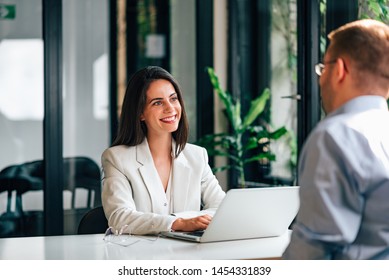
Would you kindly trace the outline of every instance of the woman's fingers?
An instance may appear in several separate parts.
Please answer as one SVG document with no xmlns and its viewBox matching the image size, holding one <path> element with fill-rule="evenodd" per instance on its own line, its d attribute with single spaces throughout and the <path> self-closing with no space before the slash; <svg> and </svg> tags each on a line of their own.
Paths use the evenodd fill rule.
<svg viewBox="0 0 389 280">
<path fill-rule="evenodd" d="M 202 230 L 206 229 L 210 222 L 211 222 L 212 218 L 210 215 L 203 215 L 194 218 L 188 219 L 181 219 L 183 218 L 178 219 L 173 223 L 172 228 L 172 229 L 176 230 L 185 231 L 189 231 Z"/>
<path fill-rule="evenodd" d="M 195 225 L 195 229 L 193 230 L 206 229 L 212 219 L 212 217 L 208 215 L 204 215 L 202 216 L 198 216 L 200 217 L 193 218 Z"/>
<path fill-rule="evenodd" d="M 206 215 L 198 217 L 200 222 L 206 225 L 208 225 L 210 222 L 212 218 L 212 217 L 209 216 L 209 215 Z"/>
</svg>

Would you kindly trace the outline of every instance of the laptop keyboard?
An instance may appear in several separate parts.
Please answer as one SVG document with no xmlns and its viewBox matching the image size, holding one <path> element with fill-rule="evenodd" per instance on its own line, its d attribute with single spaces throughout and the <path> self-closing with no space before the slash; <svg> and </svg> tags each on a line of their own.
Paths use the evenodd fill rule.
<svg viewBox="0 0 389 280">
<path fill-rule="evenodd" d="M 204 231 L 195 231 L 193 232 L 189 232 L 186 233 L 184 234 L 189 235 L 201 237 L 203 235 Z"/>
</svg>

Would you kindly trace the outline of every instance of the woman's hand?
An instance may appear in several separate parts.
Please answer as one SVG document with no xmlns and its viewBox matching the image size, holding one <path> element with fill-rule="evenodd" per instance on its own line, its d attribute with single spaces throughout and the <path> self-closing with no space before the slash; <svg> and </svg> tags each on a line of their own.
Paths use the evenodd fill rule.
<svg viewBox="0 0 389 280">
<path fill-rule="evenodd" d="M 179 218 L 173 222 L 172 226 L 172 230 L 179 231 L 191 231 L 202 230 L 206 229 L 212 219 L 213 218 L 209 215 L 204 215 L 193 218 L 187 219 Z"/>
</svg>

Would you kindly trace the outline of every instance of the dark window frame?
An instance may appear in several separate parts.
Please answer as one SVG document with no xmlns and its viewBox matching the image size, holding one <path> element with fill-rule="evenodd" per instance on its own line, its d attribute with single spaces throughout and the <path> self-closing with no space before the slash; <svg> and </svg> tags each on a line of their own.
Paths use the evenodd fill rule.
<svg viewBox="0 0 389 280">
<path fill-rule="evenodd" d="M 44 166 L 45 170 L 44 193 L 44 235 L 61 235 L 64 231 L 64 218 L 62 185 L 63 179 L 63 164 L 62 160 L 63 154 L 63 142 L 62 89 L 62 71 L 63 67 L 62 58 L 62 0 L 43 0 L 43 29 L 44 51 L 44 138 Z"/>
<path fill-rule="evenodd" d="M 213 67 L 213 60 L 214 56 L 213 51 L 213 1 L 205 0 L 197 0 L 196 3 L 196 83 L 197 89 L 196 100 L 197 108 L 196 106 L 197 121 L 196 134 L 198 139 L 207 134 L 213 133 L 214 129 L 214 110 L 209 108 L 214 108 L 214 98 L 213 89 L 206 71 L 205 70 L 206 67 Z M 212 158 L 209 163 L 213 163 Z"/>
</svg>

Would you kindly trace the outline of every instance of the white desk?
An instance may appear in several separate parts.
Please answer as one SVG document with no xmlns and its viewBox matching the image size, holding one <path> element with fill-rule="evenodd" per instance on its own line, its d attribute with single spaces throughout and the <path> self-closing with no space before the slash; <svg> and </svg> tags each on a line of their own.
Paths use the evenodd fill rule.
<svg viewBox="0 0 389 280">
<path fill-rule="evenodd" d="M 193 260 L 210 259 L 263 259 L 280 258 L 290 240 L 290 231 L 279 237 L 233 241 L 206 243 L 202 244 L 160 237 L 157 241 L 142 240 L 132 245 L 126 247 L 104 242 L 102 234 L 92 235 L 72 235 L 43 237 L 9 238 L 0 239 L 0 260 L 31 260 L 35 259 L 42 260 L 102 260 L 106 259 L 115 260 L 135 259 L 144 260 L 195 259 Z"/>
</svg>

